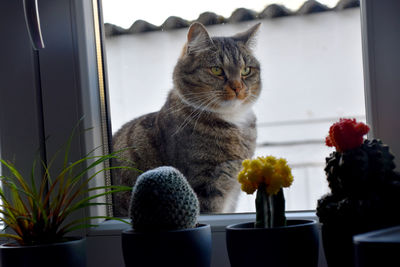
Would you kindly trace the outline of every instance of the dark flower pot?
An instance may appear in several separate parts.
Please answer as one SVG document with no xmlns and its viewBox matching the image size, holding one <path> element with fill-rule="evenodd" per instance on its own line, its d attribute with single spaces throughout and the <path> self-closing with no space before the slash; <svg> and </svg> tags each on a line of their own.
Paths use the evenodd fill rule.
<svg viewBox="0 0 400 267">
<path fill-rule="evenodd" d="M 86 240 L 83 238 L 71 238 L 70 240 L 65 242 L 42 245 L 28 246 L 21 246 L 15 243 L 8 243 L 0 245 L 0 252 L 1 266 L 4 267 L 55 267 L 53 266 L 62 267 L 86 267 Z"/>
<path fill-rule="evenodd" d="M 125 267 L 154 267 L 164 266 L 185 267 L 209 267 L 211 262 L 211 234 L 210 225 L 206 225 L 202 224 L 194 228 L 178 230 L 158 232 L 138 232 L 132 229 L 122 231 L 122 244 Z"/>
<path fill-rule="evenodd" d="M 323 247 L 328 267 L 354 267 L 354 254 L 353 237 L 354 233 L 347 227 L 345 225 L 337 226 L 328 225 L 322 224 L 321 230 Z"/>
<path fill-rule="evenodd" d="M 300 266 L 317 267 L 318 263 L 319 247 L 319 239 L 317 222 L 313 220 L 292 220 L 288 219 L 287 226 L 266 229 L 262 228 L 254 228 L 254 222 L 231 225 L 227 226 L 226 231 L 226 239 L 229 258 L 232 267 L 252 267 L 263 266 L 286 267 L 296 267 Z"/>
<path fill-rule="evenodd" d="M 400 260 L 398 254 L 400 250 L 400 226 L 391 227 L 353 236 L 355 251 L 355 267 L 375 267 L 379 266 L 392 267 L 396 267 L 400 266 Z"/>
<path fill-rule="evenodd" d="M 380 227 L 376 225 L 369 225 L 366 223 L 362 224 L 362 223 L 355 224 L 349 223 L 340 223 L 336 222 L 335 224 L 330 223 L 328 224 L 322 224 L 321 230 L 323 246 L 328 267 L 352 267 L 356 266 L 355 252 L 355 248 L 353 240 L 354 236 L 363 234 L 385 228 L 384 226 Z M 387 266 L 384 264 L 380 266 Z"/>
</svg>

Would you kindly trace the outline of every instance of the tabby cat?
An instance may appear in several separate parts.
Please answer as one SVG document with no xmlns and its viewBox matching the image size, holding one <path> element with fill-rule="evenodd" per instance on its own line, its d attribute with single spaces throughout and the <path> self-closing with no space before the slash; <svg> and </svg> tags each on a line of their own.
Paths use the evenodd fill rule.
<svg viewBox="0 0 400 267">
<path fill-rule="evenodd" d="M 113 147 L 114 151 L 129 147 L 132 148 L 123 152 L 121 157 L 129 160 L 138 169 L 144 171 L 160 166 L 174 166 L 185 175 L 200 200 L 201 212 L 230 212 L 234 211 L 240 189 L 237 180 L 237 175 L 241 168 L 242 160 L 253 156 L 256 138 L 256 119 L 251 107 L 259 96 L 261 88 L 260 73 L 260 64 L 252 53 L 251 47 L 260 24 L 255 25 L 248 30 L 230 37 L 210 37 L 204 26 L 196 22 L 190 26 L 187 36 L 187 41 L 173 72 L 173 86 L 164 105 L 159 111 L 141 116 L 123 125 L 113 137 Z M 124 170 L 114 172 L 114 184 L 134 186 L 138 172 Z M 115 216 L 127 216 L 130 194 L 122 193 L 115 196 Z M 116 162 L 116 164 L 126 164 L 126 162 Z"/>
</svg>

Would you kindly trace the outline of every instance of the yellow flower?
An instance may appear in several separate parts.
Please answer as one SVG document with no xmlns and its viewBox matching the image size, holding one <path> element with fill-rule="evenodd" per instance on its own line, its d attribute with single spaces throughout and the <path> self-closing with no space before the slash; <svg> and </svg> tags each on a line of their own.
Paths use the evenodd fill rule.
<svg viewBox="0 0 400 267">
<path fill-rule="evenodd" d="M 242 191 L 246 192 L 248 194 L 252 194 L 256 191 L 257 187 L 256 187 L 251 183 L 245 182 L 247 183 L 243 183 L 241 186 Z"/>
<path fill-rule="evenodd" d="M 250 164 L 250 160 L 248 159 L 246 159 L 242 161 L 242 166 L 246 168 L 248 168 L 248 167 Z"/>
<path fill-rule="evenodd" d="M 276 158 L 272 156 L 265 157 L 258 157 L 252 160 L 247 159 L 242 162 L 243 169 L 239 172 L 238 179 L 239 183 L 241 183 L 241 189 L 248 194 L 253 194 L 262 183 L 266 186 L 266 190 L 268 194 L 277 194 L 282 187 L 289 187 L 293 181 L 293 177 L 291 173 L 291 168 L 287 165 L 287 161 L 282 158 Z"/>
<path fill-rule="evenodd" d="M 277 194 L 281 187 L 281 184 L 277 175 L 272 175 L 270 182 L 266 187 L 267 194 L 271 195 L 276 194 Z"/>
</svg>

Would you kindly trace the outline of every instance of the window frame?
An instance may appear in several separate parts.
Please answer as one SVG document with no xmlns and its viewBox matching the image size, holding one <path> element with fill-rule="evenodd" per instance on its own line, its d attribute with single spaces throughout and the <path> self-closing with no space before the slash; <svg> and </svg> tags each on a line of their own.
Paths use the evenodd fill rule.
<svg viewBox="0 0 400 267">
<path fill-rule="evenodd" d="M 27 109 L 13 109 L 19 121 L 12 117 L 2 116 L 0 121 L 1 137 L 0 141 L 5 144 L 11 136 L 18 136 L 25 141 L 32 139 L 30 143 L 14 141 L 2 147 L 2 155 L 35 153 L 41 138 L 36 135 L 30 137 L 26 134 L 21 135 L 20 131 L 24 129 L 21 125 L 30 125 L 29 131 L 36 132 L 43 130 L 46 136 L 52 136 L 46 148 L 45 155 L 52 155 L 66 139 L 78 120 L 85 114 L 83 127 L 94 127 L 92 134 L 86 134 L 73 144 L 72 151 L 74 157 L 80 157 L 92 148 L 104 144 L 104 133 L 101 127 L 101 116 L 104 111 L 99 100 L 102 97 L 99 90 L 101 83 L 98 79 L 98 60 L 95 49 L 96 45 L 93 17 L 92 0 L 62 0 L 58 1 L 44 0 L 39 5 L 42 21 L 44 37 L 47 46 L 45 50 L 37 52 L 41 67 L 39 75 L 43 88 L 43 129 L 40 121 L 33 113 L 37 108 L 37 101 L 25 100 Z M 380 138 L 391 147 L 393 153 L 400 155 L 400 143 L 398 139 L 400 132 L 400 117 L 392 114 L 400 114 L 400 105 L 396 105 L 396 100 L 400 99 L 400 91 L 397 87 L 400 83 L 400 75 L 386 70 L 400 69 L 400 55 L 396 49 L 400 44 L 400 36 L 396 35 L 396 31 L 400 26 L 396 15 L 400 10 L 397 0 L 378 1 L 368 0 L 361 0 L 361 11 L 364 71 L 367 122 L 373 127 L 369 137 Z M 120 231 L 129 226 L 114 222 L 105 222 L 98 228 L 82 231 L 78 234 L 88 237 L 88 266 L 114 266 L 122 261 L 120 238 Z M 200 222 L 211 223 L 213 234 L 213 266 L 229 266 L 226 256 L 224 230 L 226 225 L 254 219 L 254 214 L 231 214 L 227 215 L 200 215 Z M 7 105 L 0 106 L 0 112 L 5 115 L 8 108 L 20 105 L 20 100 L 14 97 L 7 100 Z M 288 217 L 309 218 L 316 218 L 314 212 L 289 212 Z M 2 96 L 12 95 L 15 85 L 6 82 L 1 92 Z M 12 62 L 10 57 L 6 57 L 6 61 L 0 63 L 3 68 Z M 31 88 L 25 87 L 24 95 L 32 95 Z M 75 216 L 81 217 L 91 211 L 86 211 Z M 385 37 L 391 35 L 390 46 Z M 31 162 L 22 168 L 31 169 Z M 59 66 L 58 62 L 64 62 L 64 66 Z M 32 52 L 31 56 L 35 57 L 36 52 Z M 61 26 L 63 31 L 57 30 Z M 399 157 L 395 162 L 399 164 Z M 69 107 L 61 110 L 60 107 Z M 103 68 L 104 78 L 106 74 Z M 106 100 L 103 104 L 108 105 Z"/>
</svg>

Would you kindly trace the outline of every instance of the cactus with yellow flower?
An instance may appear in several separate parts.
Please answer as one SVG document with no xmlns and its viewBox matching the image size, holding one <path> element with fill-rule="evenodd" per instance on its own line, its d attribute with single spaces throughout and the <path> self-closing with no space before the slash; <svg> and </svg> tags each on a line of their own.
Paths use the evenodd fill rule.
<svg viewBox="0 0 400 267">
<path fill-rule="evenodd" d="M 238 180 L 241 184 L 241 189 L 248 194 L 253 194 L 257 189 L 256 202 L 256 217 L 255 228 L 269 228 L 282 226 L 286 226 L 285 207 L 285 201 L 282 187 L 289 187 L 293 181 L 293 176 L 286 160 L 282 158 L 276 158 L 273 156 L 268 156 L 266 157 L 258 157 L 252 160 L 247 159 L 242 162 L 243 167 L 238 176 Z"/>
</svg>

